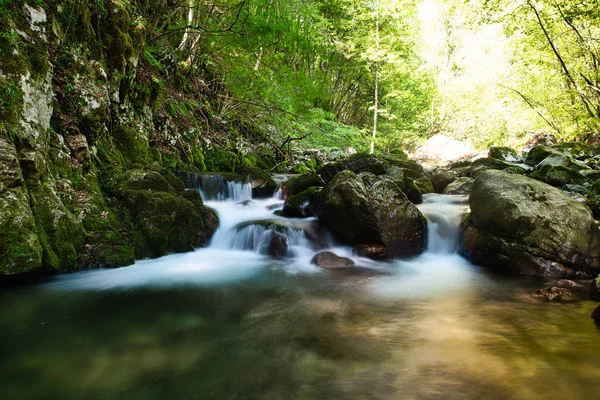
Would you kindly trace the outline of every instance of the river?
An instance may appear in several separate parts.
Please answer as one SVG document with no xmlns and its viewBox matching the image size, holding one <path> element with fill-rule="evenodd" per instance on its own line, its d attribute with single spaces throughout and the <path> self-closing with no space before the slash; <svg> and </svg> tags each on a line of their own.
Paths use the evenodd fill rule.
<svg viewBox="0 0 600 400">
<path fill-rule="evenodd" d="M 303 228 L 317 222 L 293 220 L 287 230 L 290 257 L 275 261 L 264 254 L 270 227 L 247 222 L 277 218 L 272 213 L 283 204 L 279 198 L 251 201 L 250 188 L 243 183 L 216 184 L 216 192 L 203 194 L 207 205 L 218 211 L 221 223 L 209 247 L 188 253 L 137 262 L 134 266 L 111 270 L 97 270 L 59 276 L 46 283 L 21 287 L 3 288 L 0 297 L 0 385 L 4 399 L 488 399 L 589 399 L 597 397 L 600 374 L 600 333 L 589 317 L 596 303 L 587 301 L 565 304 L 549 303 L 535 296 L 536 290 L 552 283 L 543 279 L 496 275 L 471 264 L 455 253 L 459 220 L 467 208 L 464 197 L 429 195 L 420 207 L 429 222 L 429 248 L 422 256 L 385 263 L 353 257 L 350 248 L 337 245 L 332 237 L 323 234 L 318 244 Z M 329 273 L 309 264 L 318 248 L 325 248 L 352 258 L 363 273 Z"/>
</svg>

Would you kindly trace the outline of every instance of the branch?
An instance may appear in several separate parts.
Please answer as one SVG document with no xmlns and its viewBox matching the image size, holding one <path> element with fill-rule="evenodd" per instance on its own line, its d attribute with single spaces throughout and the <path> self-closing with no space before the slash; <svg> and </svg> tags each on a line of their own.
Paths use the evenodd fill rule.
<svg viewBox="0 0 600 400">
<path fill-rule="evenodd" d="M 514 92 L 520 96 L 541 118 L 549 125 L 560 134 L 560 130 L 554 123 L 550 121 L 546 118 L 544 116 L 541 112 L 537 110 L 533 103 L 523 94 L 514 88 L 508 87 L 502 84 L 496 84 L 499 86 Z"/>
</svg>

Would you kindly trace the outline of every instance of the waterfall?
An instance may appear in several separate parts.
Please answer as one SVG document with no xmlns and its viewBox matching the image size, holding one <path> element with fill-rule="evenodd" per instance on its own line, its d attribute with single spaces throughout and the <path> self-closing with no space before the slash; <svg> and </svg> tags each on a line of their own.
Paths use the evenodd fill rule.
<svg viewBox="0 0 600 400">
<path fill-rule="evenodd" d="M 426 218 L 428 223 L 428 252 L 435 254 L 451 254 L 455 252 L 458 244 L 459 228 L 460 222 L 463 216 L 468 210 L 468 196 L 452 195 L 440 195 L 430 194 L 424 196 L 423 203 L 418 207 Z"/>
</svg>

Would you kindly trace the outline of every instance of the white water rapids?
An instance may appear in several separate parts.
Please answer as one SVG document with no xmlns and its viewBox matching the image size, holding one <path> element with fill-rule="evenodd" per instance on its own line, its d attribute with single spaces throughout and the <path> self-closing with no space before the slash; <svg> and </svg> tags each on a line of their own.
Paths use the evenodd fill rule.
<svg viewBox="0 0 600 400">
<path fill-rule="evenodd" d="M 54 284 L 58 288 L 82 290 L 128 289 L 138 287 L 166 287 L 182 285 L 208 286 L 250 279 L 257 276 L 267 268 L 276 268 L 290 274 L 305 273 L 327 273 L 310 263 L 315 253 L 325 250 L 332 251 L 338 255 L 352 258 L 358 267 L 370 268 L 387 274 L 380 278 L 373 279 L 370 284 L 377 295 L 397 297 L 414 297 L 427 296 L 470 285 L 474 267 L 456 253 L 458 225 L 467 209 L 465 196 L 426 195 L 420 209 L 428 220 L 429 234 L 427 251 L 418 257 L 390 262 L 378 262 L 353 255 L 350 247 L 336 244 L 329 234 L 318 228 L 318 222 L 315 218 L 303 219 L 288 219 L 273 215 L 274 211 L 283 208 L 283 199 L 279 191 L 270 199 L 253 199 L 250 184 L 227 181 L 218 175 L 202 177 L 198 187 L 207 206 L 213 208 L 219 215 L 219 226 L 208 247 L 198 249 L 189 253 L 169 255 L 158 259 L 137 261 L 133 266 L 116 269 L 95 270 L 60 276 L 55 279 Z M 286 257 L 276 260 L 268 255 L 269 242 L 275 230 L 287 236 L 288 251 Z"/>
</svg>

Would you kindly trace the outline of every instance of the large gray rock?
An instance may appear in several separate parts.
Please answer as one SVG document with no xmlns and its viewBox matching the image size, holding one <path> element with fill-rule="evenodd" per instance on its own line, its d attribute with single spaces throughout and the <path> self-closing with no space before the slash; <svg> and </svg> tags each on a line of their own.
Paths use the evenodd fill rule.
<svg viewBox="0 0 600 400">
<path fill-rule="evenodd" d="M 426 246 L 427 230 L 426 220 L 417 208 L 410 202 L 406 196 L 395 183 L 388 179 L 383 179 L 374 183 L 372 187 L 367 187 L 361 178 L 350 171 L 341 171 L 324 187 L 317 200 L 316 213 L 320 220 L 347 245 L 355 245 L 368 243 L 385 245 L 395 256 L 415 255 L 421 253 Z"/>
<path fill-rule="evenodd" d="M 559 276 L 582 275 L 600 272 L 600 231 L 594 221 L 590 210 L 584 205 L 571 199 L 561 191 L 541 182 L 526 177 L 490 170 L 482 173 L 475 182 L 470 198 L 471 214 L 464 219 L 461 225 L 460 252 L 475 263 L 527 275 Z"/>
<path fill-rule="evenodd" d="M 465 177 L 461 177 L 451 183 L 444 189 L 443 194 L 452 195 L 466 195 L 470 194 L 473 186 L 474 180 L 471 178 Z"/>
</svg>

